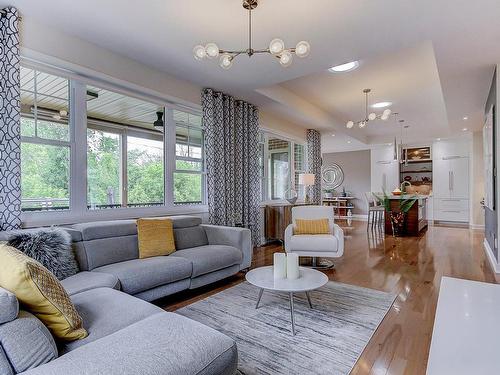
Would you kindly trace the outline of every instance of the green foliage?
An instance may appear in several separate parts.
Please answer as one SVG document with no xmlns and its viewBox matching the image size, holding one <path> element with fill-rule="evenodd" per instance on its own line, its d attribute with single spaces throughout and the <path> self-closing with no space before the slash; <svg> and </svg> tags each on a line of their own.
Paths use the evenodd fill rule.
<svg viewBox="0 0 500 375">
<path fill-rule="evenodd" d="M 22 199 L 64 199 L 60 206 L 67 206 L 69 201 L 70 157 L 70 148 L 66 146 L 54 146 L 23 142 L 21 151 L 22 171 Z M 97 205 L 104 205 L 109 204 L 108 192 L 113 191 L 113 203 L 121 204 L 120 189 L 120 140 L 118 135 L 95 130 L 88 128 L 87 135 L 88 148 L 87 157 L 88 204 Z M 164 181 L 163 154 L 156 149 L 150 149 L 146 147 L 136 147 L 129 149 L 127 157 L 128 202 L 132 204 L 151 203 L 162 203 L 164 199 Z M 174 202 L 202 202 L 202 174 L 175 172 L 174 177 Z M 59 126 L 46 127 L 43 134 L 46 139 L 62 140 L 66 135 L 67 129 Z M 176 160 L 176 169 L 188 171 L 201 170 L 201 164 L 187 161 Z M 34 136 L 35 132 L 34 120 L 22 119 L 22 126 L 24 136 Z M 35 208 L 39 206 L 24 203 L 22 208 Z"/>
<path fill-rule="evenodd" d="M 399 195 L 399 212 L 407 213 L 411 208 L 415 202 L 418 198 L 413 195 L 408 198 L 404 195 Z M 378 196 L 374 194 L 375 198 L 378 202 L 384 206 L 386 212 L 392 212 L 392 210 L 389 197 L 385 191 L 384 191 L 382 196 Z"/>
</svg>

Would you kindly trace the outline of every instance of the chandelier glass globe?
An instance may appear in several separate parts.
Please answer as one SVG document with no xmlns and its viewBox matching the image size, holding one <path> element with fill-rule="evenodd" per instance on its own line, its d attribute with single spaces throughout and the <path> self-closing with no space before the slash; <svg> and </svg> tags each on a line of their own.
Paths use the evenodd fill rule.
<svg viewBox="0 0 500 375">
<path fill-rule="evenodd" d="M 310 50 L 310 46 L 308 42 L 306 41 L 300 41 L 296 46 L 295 51 L 296 55 L 301 58 L 306 57 L 309 55 Z"/>
<path fill-rule="evenodd" d="M 293 59 L 291 52 L 287 50 L 285 50 L 280 56 L 280 64 L 285 67 L 291 66 Z"/>
<path fill-rule="evenodd" d="M 230 69 L 233 64 L 233 59 L 231 55 L 226 53 L 225 53 L 221 55 L 219 63 L 222 68 L 225 69 Z"/>
<path fill-rule="evenodd" d="M 346 125 L 347 128 L 349 129 L 353 128 L 354 124 L 354 122 L 352 121 L 348 121 Z"/>
<path fill-rule="evenodd" d="M 371 121 L 375 120 L 377 117 L 378 116 L 374 113 L 370 113 L 368 116 L 368 119 Z"/>
<path fill-rule="evenodd" d="M 277 56 L 278 55 L 282 54 L 285 48 L 285 44 L 284 44 L 283 40 L 279 39 L 280 38 L 276 38 L 272 40 L 269 45 L 269 49 L 270 53 Z"/>
<path fill-rule="evenodd" d="M 362 121 L 360 122 L 359 123 L 359 128 L 365 128 L 367 123 L 365 122 L 367 121 Z"/>
<path fill-rule="evenodd" d="M 217 58 L 219 55 L 219 50 L 218 46 L 214 43 L 208 43 L 205 47 L 206 53 L 209 59 L 210 58 Z"/>
<path fill-rule="evenodd" d="M 201 60 L 205 58 L 207 54 L 206 53 L 205 47 L 204 47 L 200 45 L 196 45 L 193 49 L 193 54 L 196 60 Z"/>
</svg>

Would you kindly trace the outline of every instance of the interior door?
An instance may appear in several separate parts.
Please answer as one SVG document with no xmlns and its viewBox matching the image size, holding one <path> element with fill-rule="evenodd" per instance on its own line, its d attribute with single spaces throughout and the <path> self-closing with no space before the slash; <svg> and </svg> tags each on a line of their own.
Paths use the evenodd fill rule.
<svg viewBox="0 0 500 375">
<path fill-rule="evenodd" d="M 469 158 L 457 158 L 450 160 L 450 176 L 451 180 L 450 183 L 451 191 L 450 197 L 452 198 L 469 199 Z"/>
</svg>

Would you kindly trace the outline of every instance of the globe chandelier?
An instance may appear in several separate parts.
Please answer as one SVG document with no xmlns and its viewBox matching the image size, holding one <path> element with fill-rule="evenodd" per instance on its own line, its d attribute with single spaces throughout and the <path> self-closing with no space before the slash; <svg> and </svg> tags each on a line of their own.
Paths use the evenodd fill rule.
<svg viewBox="0 0 500 375">
<path fill-rule="evenodd" d="M 354 122 L 350 120 L 346 123 L 346 127 L 349 129 L 353 128 L 355 124 L 359 126 L 359 128 L 365 128 L 369 121 L 373 121 L 379 119 L 384 121 L 388 119 L 391 113 L 391 109 L 385 109 L 381 115 L 377 115 L 377 114 L 373 112 L 368 114 L 369 111 L 368 96 L 371 91 L 369 88 L 362 91 L 365 95 L 365 118 L 359 121 Z"/>
<path fill-rule="evenodd" d="M 284 67 L 292 65 L 294 53 L 298 57 L 302 58 L 308 56 L 310 51 L 310 44 L 306 41 L 301 41 L 293 48 L 286 48 L 283 40 L 278 38 L 272 39 L 267 49 L 254 49 L 252 45 L 252 12 L 258 5 L 258 0 L 243 0 L 242 4 L 244 9 L 248 10 L 248 48 L 243 50 L 224 50 L 219 48 L 216 44 L 212 42 L 205 45 L 196 45 L 193 49 L 193 53 L 196 60 L 202 60 L 206 58 L 211 59 L 215 59 L 219 58 L 219 65 L 224 69 L 229 69 L 233 64 L 234 59 L 239 56 L 245 54 L 251 57 L 255 54 L 267 53 L 272 55 L 279 59 L 279 63 Z"/>
</svg>

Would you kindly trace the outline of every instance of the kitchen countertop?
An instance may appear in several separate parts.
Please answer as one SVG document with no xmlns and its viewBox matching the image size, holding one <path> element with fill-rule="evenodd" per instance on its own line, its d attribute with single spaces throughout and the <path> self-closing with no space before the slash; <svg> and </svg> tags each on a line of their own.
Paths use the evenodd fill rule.
<svg viewBox="0 0 500 375">
<path fill-rule="evenodd" d="M 402 198 L 405 199 L 415 198 L 420 199 L 426 200 L 431 196 L 427 195 L 422 195 L 414 194 L 416 195 L 410 194 L 404 194 L 402 195 L 390 195 L 386 197 L 389 199 L 394 200 L 398 200 Z"/>
</svg>

